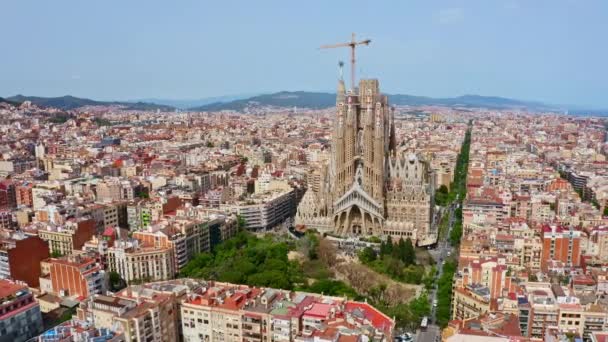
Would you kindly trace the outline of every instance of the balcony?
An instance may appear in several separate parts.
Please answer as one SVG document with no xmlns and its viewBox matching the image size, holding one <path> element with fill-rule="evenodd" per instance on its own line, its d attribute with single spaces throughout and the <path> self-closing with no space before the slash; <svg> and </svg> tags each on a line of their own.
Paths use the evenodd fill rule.
<svg viewBox="0 0 608 342">
<path fill-rule="evenodd" d="M 261 331 L 261 326 L 258 324 L 242 324 L 242 329 L 244 333 L 252 333 L 259 334 Z"/>
</svg>

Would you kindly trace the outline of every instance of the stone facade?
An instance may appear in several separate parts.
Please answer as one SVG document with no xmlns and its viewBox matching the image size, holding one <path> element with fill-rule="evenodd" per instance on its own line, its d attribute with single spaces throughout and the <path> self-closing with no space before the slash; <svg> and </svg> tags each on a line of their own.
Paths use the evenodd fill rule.
<svg viewBox="0 0 608 342">
<path fill-rule="evenodd" d="M 358 89 L 346 92 L 343 81 L 339 82 L 337 97 L 337 111 L 332 138 L 332 153 L 328 163 L 312 170 L 307 178 L 315 181 L 302 199 L 296 217 L 296 224 L 344 236 L 390 236 L 395 240 L 408 237 L 422 245 L 437 241 L 433 223 L 434 211 L 434 174 L 426 161 L 420 155 L 404 153 L 397 148 L 395 138 L 394 113 L 390 110 L 387 96 L 380 93 L 378 80 L 360 80 Z"/>
</svg>

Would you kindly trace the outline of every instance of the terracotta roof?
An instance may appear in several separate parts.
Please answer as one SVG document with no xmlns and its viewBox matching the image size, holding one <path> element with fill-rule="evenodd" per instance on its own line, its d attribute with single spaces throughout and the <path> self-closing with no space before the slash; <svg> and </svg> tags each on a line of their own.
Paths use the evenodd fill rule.
<svg viewBox="0 0 608 342">
<path fill-rule="evenodd" d="M 26 288 L 26 286 L 24 285 L 17 284 L 7 280 L 0 280 L 0 298 L 4 298 L 11 295 L 20 290 Z"/>
</svg>

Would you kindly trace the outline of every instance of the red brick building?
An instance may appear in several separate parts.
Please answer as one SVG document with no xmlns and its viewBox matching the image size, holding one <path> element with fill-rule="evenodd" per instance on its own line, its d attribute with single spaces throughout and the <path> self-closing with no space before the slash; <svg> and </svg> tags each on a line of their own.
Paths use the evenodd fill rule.
<svg viewBox="0 0 608 342">
<path fill-rule="evenodd" d="M 576 230 L 572 227 L 568 228 L 568 227 L 553 225 L 544 225 L 541 230 L 542 247 L 541 264 L 541 268 L 543 271 L 547 271 L 547 267 L 550 261 L 559 261 L 563 263 L 565 267 L 576 267 L 580 266 L 581 260 L 581 252 L 580 248 L 581 232 Z"/>
<path fill-rule="evenodd" d="M 32 190 L 33 188 L 33 184 L 31 183 L 22 183 L 24 184 L 17 185 L 15 189 L 17 206 L 18 205 L 24 205 L 22 206 L 32 207 L 33 203 L 33 194 Z"/>
<path fill-rule="evenodd" d="M 86 297 L 95 294 L 100 294 L 105 287 L 105 281 L 104 272 L 102 271 L 95 258 L 80 256 L 71 256 L 62 258 L 53 258 L 48 260 L 50 267 L 50 277 L 53 290 L 56 294 L 73 296 Z"/>
<path fill-rule="evenodd" d="M 36 236 L 29 236 L 22 233 L 14 233 L 10 238 L 0 239 L 0 278 L 9 278 L 26 282 L 31 287 L 37 287 L 39 284 L 39 278 L 41 274 L 40 262 L 49 257 L 49 250 L 47 242 Z"/>
<path fill-rule="evenodd" d="M 570 183 L 566 180 L 561 178 L 558 178 L 554 180 L 548 185 L 546 190 L 549 192 L 564 190 L 568 190 L 572 189 Z"/>
</svg>

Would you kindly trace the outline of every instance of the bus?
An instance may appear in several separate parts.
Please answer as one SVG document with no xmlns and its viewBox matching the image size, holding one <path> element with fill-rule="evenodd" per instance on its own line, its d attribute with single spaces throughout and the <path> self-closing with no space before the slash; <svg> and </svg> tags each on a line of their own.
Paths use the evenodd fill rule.
<svg viewBox="0 0 608 342">
<path fill-rule="evenodd" d="M 422 331 L 426 331 L 426 330 L 428 326 L 428 317 L 426 316 L 424 317 L 423 318 L 421 322 L 420 329 Z"/>
</svg>

